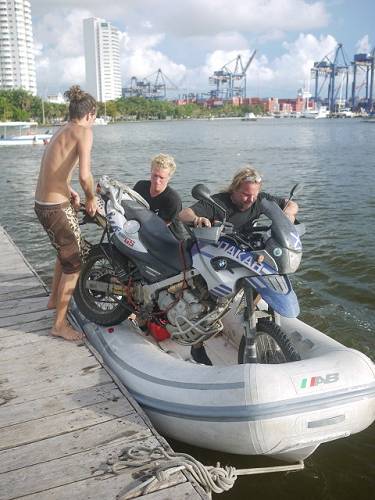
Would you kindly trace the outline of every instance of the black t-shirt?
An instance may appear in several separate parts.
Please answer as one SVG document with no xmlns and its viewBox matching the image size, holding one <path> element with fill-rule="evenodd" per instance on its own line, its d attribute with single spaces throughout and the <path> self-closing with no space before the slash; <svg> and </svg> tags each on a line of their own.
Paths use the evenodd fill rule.
<svg viewBox="0 0 375 500">
<path fill-rule="evenodd" d="M 285 208 L 286 202 L 285 198 L 276 197 L 264 192 L 260 192 L 256 201 L 252 204 L 250 208 L 244 211 L 240 211 L 236 205 L 232 202 L 230 193 L 226 192 L 223 192 L 212 195 L 212 198 L 226 211 L 227 221 L 233 224 L 235 229 L 244 232 L 251 230 L 251 224 L 254 220 L 259 218 L 262 213 L 260 203 L 263 198 L 271 201 L 275 201 L 283 210 Z M 224 216 L 222 211 L 205 201 L 200 201 L 190 207 L 198 216 L 208 218 L 211 222 L 215 220 L 223 220 Z"/>
<path fill-rule="evenodd" d="M 182 203 L 179 194 L 169 186 L 161 193 L 154 197 L 151 196 L 150 191 L 151 181 L 147 180 L 142 180 L 137 182 L 133 189 L 143 197 L 148 202 L 150 209 L 154 212 L 167 223 L 170 223 L 169 227 L 174 235 L 179 239 L 183 239 L 184 235 L 184 230 L 182 224 L 177 218 L 178 213 L 182 210 Z"/>
</svg>

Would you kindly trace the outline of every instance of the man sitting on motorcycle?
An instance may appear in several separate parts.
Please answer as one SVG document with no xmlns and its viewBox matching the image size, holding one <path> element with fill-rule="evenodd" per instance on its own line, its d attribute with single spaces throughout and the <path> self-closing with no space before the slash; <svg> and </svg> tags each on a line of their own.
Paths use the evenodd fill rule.
<svg viewBox="0 0 375 500">
<path fill-rule="evenodd" d="M 261 191 L 262 183 L 262 179 L 260 173 L 249 165 L 239 171 L 233 178 L 230 185 L 225 191 L 212 195 L 212 198 L 225 210 L 227 222 L 232 223 L 235 230 L 244 233 L 251 231 L 253 221 L 259 218 L 262 214 L 260 201 L 264 198 L 276 202 L 293 223 L 298 210 L 298 204 L 285 198 L 277 197 Z M 178 216 L 180 220 L 185 223 L 191 223 L 196 227 L 210 227 L 215 220 L 223 220 L 224 213 L 216 207 L 203 200 L 196 203 L 189 208 L 183 209 Z M 191 353 L 193 359 L 199 363 L 211 365 L 212 364 L 208 356 L 202 343 L 192 346 Z"/>
<path fill-rule="evenodd" d="M 183 230 L 181 222 L 177 218 L 178 213 L 181 211 L 182 207 L 181 199 L 178 193 L 168 185 L 168 184 L 176 169 L 176 165 L 172 156 L 160 153 L 152 159 L 151 166 L 151 176 L 150 180 L 141 180 L 137 182 L 133 189 L 143 197 L 148 202 L 150 209 L 166 222 L 173 234 L 179 239 L 183 239 Z"/>
</svg>

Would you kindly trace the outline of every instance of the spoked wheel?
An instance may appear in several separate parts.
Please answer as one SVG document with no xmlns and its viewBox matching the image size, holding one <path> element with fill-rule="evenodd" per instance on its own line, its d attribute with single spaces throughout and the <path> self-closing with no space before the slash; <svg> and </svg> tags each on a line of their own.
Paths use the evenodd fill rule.
<svg viewBox="0 0 375 500">
<path fill-rule="evenodd" d="M 126 297 L 108 292 L 103 286 L 103 290 L 96 290 L 93 284 L 103 285 L 110 284 L 121 284 L 116 275 L 115 267 L 125 272 L 129 262 L 114 248 L 112 248 L 113 266 L 105 254 L 110 255 L 110 248 L 108 244 L 96 245 L 92 247 L 86 261 L 82 266 L 81 271 L 74 294 L 74 298 L 79 309 L 86 318 L 98 324 L 105 326 L 114 325 L 120 323 L 128 317 L 132 311 L 131 307 L 128 305 Z"/>
<path fill-rule="evenodd" d="M 300 360 L 300 356 L 288 338 L 279 326 L 267 319 L 261 318 L 257 324 L 257 331 L 255 339 L 257 362 L 265 364 L 278 364 L 287 362 L 298 361 Z M 238 355 L 238 364 L 244 364 L 245 337 L 243 336 L 241 340 Z"/>
</svg>

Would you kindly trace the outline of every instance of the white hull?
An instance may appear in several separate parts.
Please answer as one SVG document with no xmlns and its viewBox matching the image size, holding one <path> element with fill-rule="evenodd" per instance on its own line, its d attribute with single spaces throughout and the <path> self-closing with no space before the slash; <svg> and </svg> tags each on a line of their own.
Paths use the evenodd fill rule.
<svg viewBox="0 0 375 500">
<path fill-rule="evenodd" d="M 189 348 L 179 346 L 169 340 L 157 344 L 150 336 L 145 337 L 130 323 L 126 322 L 110 329 L 90 323 L 75 310 L 74 315 L 85 332 L 91 345 L 109 369 L 118 377 L 146 412 L 157 429 L 166 436 L 198 446 L 225 452 L 248 455 L 265 455 L 288 461 L 306 459 L 321 443 L 341 438 L 360 431 L 371 425 L 375 417 L 375 365 L 363 354 L 344 346 L 298 320 L 283 320 L 282 325 L 301 355 L 301 361 L 276 365 L 254 364 L 238 365 L 236 344 L 242 332 L 234 320 L 227 320 L 226 335 L 220 335 L 206 343 L 206 349 L 215 366 L 197 365 L 189 359 Z"/>
<path fill-rule="evenodd" d="M 48 143 L 52 136 L 51 134 L 35 134 L 33 135 L 29 135 L 17 136 L 0 139 L 0 145 L 6 146 L 23 145 L 43 145 Z"/>
</svg>

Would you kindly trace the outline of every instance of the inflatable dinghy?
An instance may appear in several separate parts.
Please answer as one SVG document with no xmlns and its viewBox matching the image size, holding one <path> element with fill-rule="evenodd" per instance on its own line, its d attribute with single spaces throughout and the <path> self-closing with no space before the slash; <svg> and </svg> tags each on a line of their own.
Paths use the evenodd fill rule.
<svg viewBox="0 0 375 500">
<path fill-rule="evenodd" d="M 73 313 L 75 319 L 85 333 L 89 342 L 102 361 L 121 381 L 144 410 L 160 433 L 177 440 L 218 451 L 247 455 L 264 455 L 291 462 L 305 459 L 322 443 L 349 436 L 370 426 L 375 417 L 375 367 L 371 360 L 363 354 L 343 345 L 297 319 L 281 319 L 281 325 L 301 357 L 300 361 L 277 364 L 237 364 L 237 354 L 242 330 L 232 318 L 226 321 L 224 332 L 204 343 L 214 366 L 200 365 L 191 360 L 189 348 L 177 344 L 170 339 L 158 342 L 151 336 L 144 333 L 129 321 L 113 327 L 102 327 L 89 322 L 76 308 Z"/>
</svg>

